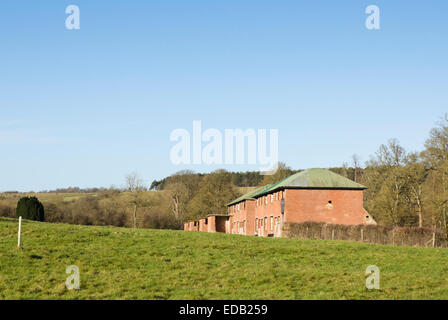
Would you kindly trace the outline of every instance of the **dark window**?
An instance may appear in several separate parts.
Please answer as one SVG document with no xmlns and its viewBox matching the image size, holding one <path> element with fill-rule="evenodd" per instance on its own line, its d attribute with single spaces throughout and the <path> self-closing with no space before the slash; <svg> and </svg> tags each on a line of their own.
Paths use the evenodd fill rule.
<svg viewBox="0 0 448 320">
<path fill-rule="evenodd" d="M 332 204 L 332 201 L 330 200 L 327 202 L 330 204 Z"/>
</svg>

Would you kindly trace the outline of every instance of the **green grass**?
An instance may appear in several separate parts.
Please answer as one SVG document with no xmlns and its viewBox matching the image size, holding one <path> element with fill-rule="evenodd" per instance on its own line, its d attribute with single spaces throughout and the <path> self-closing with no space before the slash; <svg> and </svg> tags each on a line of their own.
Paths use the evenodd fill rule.
<svg viewBox="0 0 448 320">
<path fill-rule="evenodd" d="M 109 227 L 93 227 L 43 223 L 23 221 L 23 249 L 17 249 L 17 220 L 0 218 L 0 299 L 448 299 L 448 249 L 442 249 L 383 246 L 349 242 L 335 241 L 261 238 L 234 235 L 158 230 L 137 230 Z M 365 268 L 370 265 L 377 265 L 381 271 L 381 289 L 370 291 L 365 288 Z M 81 290 L 68 291 L 65 287 L 66 268 L 70 265 L 78 265 L 81 277 Z"/>
</svg>

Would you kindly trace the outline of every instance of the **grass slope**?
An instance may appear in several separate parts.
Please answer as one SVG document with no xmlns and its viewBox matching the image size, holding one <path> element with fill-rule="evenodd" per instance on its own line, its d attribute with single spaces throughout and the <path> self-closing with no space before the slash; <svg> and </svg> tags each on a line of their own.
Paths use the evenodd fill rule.
<svg viewBox="0 0 448 320">
<path fill-rule="evenodd" d="M 157 230 L 134 230 L 121 228 L 77 226 L 23 221 L 23 249 L 17 249 L 17 220 L 0 218 L 0 299 L 413 299 L 422 298 L 435 299 L 448 298 L 448 250 L 371 245 L 353 242 L 261 238 L 233 235 Z M 365 268 L 370 265 L 377 265 L 381 271 L 381 291 L 370 291 L 365 288 Z M 68 291 L 65 287 L 66 268 L 70 265 L 78 265 L 81 275 L 81 290 Z"/>
</svg>

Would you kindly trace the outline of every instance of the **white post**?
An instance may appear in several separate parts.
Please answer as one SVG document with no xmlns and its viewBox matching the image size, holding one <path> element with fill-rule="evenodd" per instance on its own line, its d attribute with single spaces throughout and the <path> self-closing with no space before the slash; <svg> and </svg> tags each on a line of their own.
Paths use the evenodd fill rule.
<svg viewBox="0 0 448 320">
<path fill-rule="evenodd" d="M 19 220 L 18 235 L 18 246 L 20 249 L 21 235 L 21 228 L 22 218 L 20 215 Z"/>
</svg>

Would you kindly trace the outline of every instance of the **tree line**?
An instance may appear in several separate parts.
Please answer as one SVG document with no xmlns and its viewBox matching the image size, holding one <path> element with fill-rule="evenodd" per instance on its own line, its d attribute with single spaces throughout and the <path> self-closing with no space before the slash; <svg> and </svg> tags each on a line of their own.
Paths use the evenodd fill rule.
<svg viewBox="0 0 448 320">
<path fill-rule="evenodd" d="M 196 173 L 192 171 L 181 171 L 158 181 L 154 181 L 148 188 L 136 173 L 126 175 L 124 188 L 97 189 L 95 194 L 88 194 L 75 187 L 63 191 L 77 191 L 82 197 L 68 201 L 61 199 L 43 200 L 47 221 L 81 224 L 111 225 L 129 227 L 136 227 L 181 229 L 184 221 L 203 217 L 210 214 L 227 214 L 226 204 L 254 187 L 275 183 L 284 178 L 299 171 L 280 162 L 278 171 L 273 175 L 262 175 L 258 172 L 231 172 L 219 170 L 206 174 Z M 378 223 L 385 226 L 427 227 L 448 232 L 448 116 L 444 117 L 430 132 L 422 151 L 410 152 L 404 149 L 396 139 L 392 139 L 379 147 L 376 153 L 362 165 L 359 157 L 355 154 L 351 160 L 351 164 L 343 163 L 341 167 L 329 168 L 333 171 L 368 187 L 364 194 L 364 206 Z M 0 194 L 0 216 L 14 216 L 17 200 L 20 194 Z M 16 199 L 14 204 L 10 199 Z"/>
<path fill-rule="evenodd" d="M 345 164 L 340 168 L 333 168 L 334 171 L 369 187 L 364 193 L 365 207 L 380 225 L 391 226 L 427 227 L 447 232 L 448 218 L 448 116 L 445 116 L 430 132 L 422 151 L 414 152 L 409 152 L 402 147 L 397 139 L 391 139 L 386 143 L 381 145 L 376 152 L 365 164 L 363 169 L 354 164 L 351 168 Z M 355 155 L 354 160 L 359 159 Z M 359 160 L 353 162 L 359 164 Z"/>
</svg>

